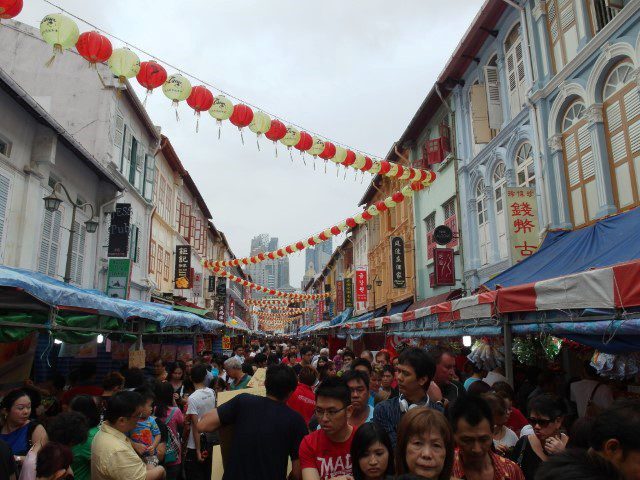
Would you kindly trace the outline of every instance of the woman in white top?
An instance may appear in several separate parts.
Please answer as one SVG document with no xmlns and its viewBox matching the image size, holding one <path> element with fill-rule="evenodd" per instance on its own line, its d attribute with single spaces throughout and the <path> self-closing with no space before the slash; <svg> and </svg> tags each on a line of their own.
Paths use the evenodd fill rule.
<svg viewBox="0 0 640 480">
<path fill-rule="evenodd" d="M 498 453 L 506 456 L 518 441 L 518 436 L 512 430 L 505 426 L 508 418 L 508 407 L 505 400 L 496 394 L 488 393 L 483 395 L 483 397 L 490 407 L 492 412 L 494 426 L 493 431 L 494 445 Z"/>
</svg>

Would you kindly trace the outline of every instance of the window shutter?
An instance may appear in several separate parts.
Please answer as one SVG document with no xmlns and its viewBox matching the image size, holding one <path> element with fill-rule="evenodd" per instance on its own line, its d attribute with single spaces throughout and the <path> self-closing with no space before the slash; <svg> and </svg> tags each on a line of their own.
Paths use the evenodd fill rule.
<svg viewBox="0 0 640 480">
<path fill-rule="evenodd" d="M 472 122 L 474 137 L 475 144 L 487 144 L 491 139 L 491 133 L 489 125 L 487 97 L 484 85 L 477 84 L 471 87 L 471 98 Z"/>
<path fill-rule="evenodd" d="M 86 237 L 86 229 L 84 225 L 78 222 L 75 222 L 73 227 L 74 235 L 72 246 L 71 273 L 71 278 L 74 283 L 78 285 L 82 285 L 83 271 L 83 266 L 85 253 Z"/>
<path fill-rule="evenodd" d="M 138 149 L 137 145 L 138 143 L 136 138 L 132 136 L 131 144 L 125 148 L 130 151 L 130 159 L 129 170 L 125 173 L 128 177 L 129 183 L 135 187 L 135 181 L 136 165 L 138 160 L 137 157 Z"/>
<path fill-rule="evenodd" d="M 138 249 L 138 240 L 139 228 L 135 225 L 130 225 L 130 240 L 129 244 L 130 258 L 133 263 L 137 263 L 139 254 Z"/>
<path fill-rule="evenodd" d="M 4 259 L 4 228 L 6 220 L 6 216 L 8 208 L 10 188 L 11 185 L 10 178 L 0 173 L 0 259 Z"/>
<path fill-rule="evenodd" d="M 125 177 L 129 176 L 131 161 L 131 150 L 133 138 L 126 125 L 125 124 L 124 131 L 124 145 L 122 149 L 121 168 L 121 172 Z"/>
<path fill-rule="evenodd" d="M 603 0 L 605 1 L 605 5 L 609 8 L 618 9 L 622 9 L 624 6 L 624 0 Z"/>
<path fill-rule="evenodd" d="M 169 279 L 169 271 L 171 260 L 171 253 L 168 251 L 166 251 L 165 254 L 164 273 L 164 277 L 163 277 L 167 282 Z"/>
<path fill-rule="evenodd" d="M 44 217 L 38 269 L 40 273 L 54 277 L 57 275 L 58 265 L 58 257 L 61 231 L 62 215 L 62 211 L 50 212 L 45 209 Z"/>
<path fill-rule="evenodd" d="M 152 240 L 150 243 L 149 258 L 149 265 L 148 272 L 153 274 L 156 267 L 155 263 L 156 259 L 156 245 L 155 241 Z"/>
<path fill-rule="evenodd" d="M 150 202 L 153 197 L 154 178 L 155 172 L 155 158 L 152 156 L 147 154 L 145 157 L 144 187 L 144 198 Z M 164 197 L 164 191 L 163 194 Z"/>
<path fill-rule="evenodd" d="M 489 127 L 492 129 L 500 129 L 503 122 L 503 116 L 500 95 L 500 85 L 497 67 L 489 66 L 485 66 L 484 68 L 486 92 L 487 98 L 488 109 Z"/>
</svg>

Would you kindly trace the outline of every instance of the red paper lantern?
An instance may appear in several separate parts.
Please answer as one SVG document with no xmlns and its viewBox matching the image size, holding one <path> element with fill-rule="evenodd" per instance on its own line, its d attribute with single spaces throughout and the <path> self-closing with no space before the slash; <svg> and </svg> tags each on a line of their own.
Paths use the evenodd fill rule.
<svg viewBox="0 0 640 480">
<path fill-rule="evenodd" d="M 164 67 L 154 61 L 141 62 L 140 70 L 136 77 L 141 86 L 147 89 L 147 94 L 151 94 L 154 89 L 163 85 L 167 79 L 167 73 Z"/>
<path fill-rule="evenodd" d="M 334 157 L 336 153 L 336 149 L 335 145 L 330 142 L 325 142 L 325 148 L 323 152 L 318 156 L 323 159 L 328 160 Z"/>
<path fill-rule="evenodd" d="M 97 63 L 102 63 L 107 61 L 111 57 L 113 49 L 111 43 L 107 37 L 95 31 L 90 32 L 84 32 L 79 37 L 76 46 L 78 53 L 84 58 L 93 66 Z"/>
<path fill-rule="evenodd" d="M 356 155 L 353 151 L 348 149 L 347 152 L 346 158 L 342 164 L 344 166 L 348 166 L 353 165 L 356 159 Z"/>
<path fill-rule="evenodd" d="M 300 134 L 300 139 L 298 143 L 294 146 L 297 149 L 301 151 L 305 151 L 309 149 L 313 146 L 313 140 L 310 134 L 306 133 L 308 132 L 301 131 Z"/>
<path fill-rule="evenodd" d="M 365 164 L 362 168 L 361 170 L 364 171 L 368 171 L 372 168 L 373 164 L 373 162 L 371 158 L 369 157 L 365 157 Z"/>
<path fill-rule="evenodd" d="M 189 96 L 186 101 L 188 105 L 198 113 L 209 110 L 213 104 L 214 100 L 213 93 L 203 86 L 197 86 L 192 89 L 190 96 Z"/>
<path fill-rule="evenodd" d="M 246 127 L 250 124 L 253 119 L 253 112 L 251 108 L 242 104 L 238 104 L 234 106 L 233 113 L 229 119 L 232 124 L 236 126 L 240 129 Z"/>
<path fill-rule="evenodd" d="M 23 6 L 23 0 L 0 0 L 0 19 L 9 19 L 13 18 L 19 14 L 22 10 Z"/>
<path fill-rule="evenodd" d="M 265 133 L 265 136 L 270 140 L 276 142 L 283 139 L 287 132 L 287 128 L 280 120 L 272 119 L 270 130 Z"/>
</svg>

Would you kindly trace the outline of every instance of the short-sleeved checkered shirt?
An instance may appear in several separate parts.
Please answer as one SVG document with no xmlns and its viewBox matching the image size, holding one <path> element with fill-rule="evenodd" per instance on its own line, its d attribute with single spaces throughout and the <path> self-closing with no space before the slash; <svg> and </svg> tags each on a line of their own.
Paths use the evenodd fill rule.
<svg viewBox="0 0 640 480">
<path fill-rule="evenodd" d="M 494 469 L 494 480 L 526 480 L 523 473 L 518 465 L 512 461 L 500 456 L 494 452 L 489 452 Z M 461 480 L 466 479 L 460 451 L 456 448 L 452 476 Z"/>
</svg>

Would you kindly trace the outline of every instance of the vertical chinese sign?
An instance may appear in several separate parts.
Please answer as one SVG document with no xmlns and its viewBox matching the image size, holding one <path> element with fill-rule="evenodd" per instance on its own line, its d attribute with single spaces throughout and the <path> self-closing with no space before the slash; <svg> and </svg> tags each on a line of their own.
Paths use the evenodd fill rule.
<svg viewBox="0 0 640 480">
<path fill-rule="evenodd" d="M 336 314 L 340 314 L 345 308 L 344 303 L 344 295 L 343 286 L 344 284 L 342 280 L 337 280 L 336 283 Z"/>
<path fill-rule="evenodd" d="M 456 282 L 455 277 L 455 273 L 454 250 L 446 248 L 434 248 L 434 273 L 433 286 L 455 286 Z"/>
<path fill-rule="evenodd" d="M 229 301 L 229 317 L 232 319 L 236 318 L 235 317 L 235 303 L 233 298 L 230 298 Z"/>
<path fill-rule="evenodd" d="M 220 277 L 217 282 L 216 289 L 216 294 L 214 304 L 215 309 L 218 321 L 225 322 L 226 320 L 226 279 Z"/>
<path fill-rule="evenodd" d="M 175 282 L 175 289 L 190 289 L 191 252 L 191 246 L 187 245 L 176 245 Z"/>
<path fill-rule="evenodd" d="M 113 298 L 128 299 L 131 265 L 131 259 L 118 259 L 110 258 L 108 263 L 107 286 L 106 293 L 108 297 Z"/>
<path fill-rule="evenodd" d="M 508 215 L 508 227 L 510 234 L 510 245 L 511 255 L 514 262 L 518 262 L 530 256 L 537 251 L 539 240 L 539 222 L 536 197 L 535 188 L 507 188 L 506 192 Z"/>
<path fill-rule="evenodd" d="M 357 269 L 356 272 L 356 301 L 358 304 L 358 309 L 365 309 L 367 300 L 367 271 L 363 269 Z"/>
<path fill-rule="evenodd" d="M 202 273 L 195 272 L 193 275 L 193 283 L 192 288 L 193 296 L 195 297 L 199 297 L 202 295 L 203 279 Z"/>
<path fill-rule="evenodd" d="M 325 307 L 325 303 L 324 299 L 320 299 L 319 301 L 318 299 L 317 310 L 317 317 L 316 322 L 320 322 L 323 321 Z"/>
<path fill-rule="evenodd" d="M 392 251 L 391 255 L 392 273 L 393 288 L 406 288 L 405 258 L 404 245 L 403 237 L 395 236 L 391 238 L 391 247 Z"/>
<path fill-rule="evenodd" d="M 353 287 L 353 278 L 345 278 L 344 281 L 344 290 L 345 308 L 354 308 Z"/>
</svg>

